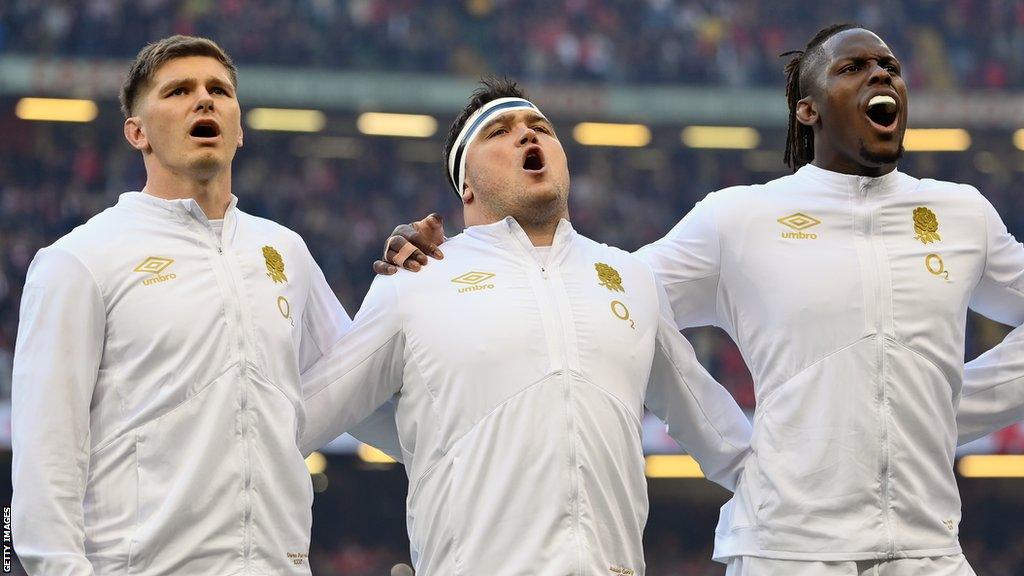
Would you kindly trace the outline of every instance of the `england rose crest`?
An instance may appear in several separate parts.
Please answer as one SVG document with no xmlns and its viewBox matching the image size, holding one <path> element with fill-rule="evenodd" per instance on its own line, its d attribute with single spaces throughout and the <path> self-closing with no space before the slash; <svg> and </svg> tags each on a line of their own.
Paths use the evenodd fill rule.
<svg viewBox="0 0 1024 576">
<path fill-rule="evenodd" d="M 936 241 L 942 240 L 938 233 L 938 223 L 936 215 L 928 207 L 918 207 L 913 211 L 914 229 L 916 234 L 915 238 L 926 244 Z"/>
</svg>

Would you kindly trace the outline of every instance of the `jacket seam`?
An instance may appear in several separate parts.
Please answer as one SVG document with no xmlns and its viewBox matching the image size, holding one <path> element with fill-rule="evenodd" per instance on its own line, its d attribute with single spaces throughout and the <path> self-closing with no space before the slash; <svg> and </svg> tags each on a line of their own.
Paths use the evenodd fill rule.
<svg viewBox="0 0 1024 576">
<path fill-rule="evenodd" d="M 764 409 L 777 394 L 781 390 L 787 386 L 790 382 L 799 376 L 804 372 L 832 357 L 849 349 L 864 341 L 874 339 L 874 334 L 860 337 L 855 340 L 836 349 L 811 362 L 798 370 L 784 380 L 769 394 L 762 400 L 758 402 L 758 412 Z"/>
<path fill-rule="evenodd" d="M 431 400 L 431 407 L 437 417 L 439 414 L 437 408 L 437 398 L 430 386 L 427 386 L 427 381 L 418 358 L 419 352 L 417 348 L 406 339 L 406 344 L 412 364 L 423 381 L 425 389 Z M 396 304 L 396 314 L 398 317 L 399 332 L 403 332 L 405 324 L 406 314 L 405 306 L 397 281 L 390 283 Z M 440 431 L 440 423 L 436 422 L 436 428 Z"/>
<path fill-rule="evenodd" d="M 139 429 L 150 424 L 160 420 L 170 415 L 191 402 L 198 396 L 206 391 L 215 383 L 219 381 L 238 364 L 233 362 L 224 370 L 191 395 L 181 401 L 173 407 L 161 414 L 152 417 L 147 420 L 120 432 L 120 433 L 104 439 L 103 442 L 97 444 L 96 448 L 90 451 L 90 457 L 94 456 L 111 445 L 119 439 L 132 433 L 136 433 Z"/>
<path fill-rule="evenodd" d="M 716 317 L 720 317 L 719 304 L 720 300 L 719 295 L 721 287 L 721 278 L 723 270 L 722 247 L 722 240 L 720 234 L 720 228 L 718 220 L 718 215 L 714 205 L 710 206 L 712 214 L 712 220 L 714 227 L 716 244 L 718 249 L 717 262 L 717 267 L 718 273 L 716 277 L 716 287 L 715 294 L 716 300 L 715 309 Z"/>
<path fill-rule="evenodd" d="M 642 420 L 638 419 L 628 405 L 621 399 L 601 385 L 587 377 L 583 373 L 576 371 L 569 371 L 570 374 L 577 377 L 584 382 L 592 386 L 596 389 L 600 391 L 611 399 L 629 414 L 632 421 L 639 426 L 642 426 Z"/>
<path fill-rule="evenodd" d="M 951 380 L 950 375 L 941 367 L 929 358 L 919 351 L 895 339 L 886 337 L 885 339 L 890 341 L 898 347 L 908 351 L 925 361 L 934 368 L 947 379 L 947 381 Z"/>
<path fill-rule="evenodd" d="M 126 561 L 126 572 L 131 573 L 135 553 L 136 541 L 141 523 L 140 513 L 141 507 L 141 488 L 142 484 L 140 459 L 139 457 L 140 441 L 138 433 L 133 431 L 135 448 L 134 453 L 136 493 L 135 504 L 135 520 L 130 537 Z"/>
<path fill-rule="evenodd" d="M 970 299 L 973 299 L 974 293 L 978 291 L 987 276 L 989 268 L 989 225 L 987 213 L 984 205 L 981 206 L 981 217 L 984 229 L 983 234 L 984 255 L 983 266 L 979 275 L 970 293 Z M 976 192 L 980 195 L 980 191 Z"/>
<path fill-rule="evenodd" d="M 1014 377 L 991 385 L 981 389 L 977 389 L 969 393 L 962 393 L 960 397 L 969 397 L 996 389 L 1009 384 L 1017 382 L 1024 379 L 1024 377 Z"/>
<path fill-rule="evenodd" d="M 666 282 L 662 282 L 662 286 L 672 286 L 694 282 L 706 279 L 717 276 L 720 277 L 720 273 L 712 273 L 700 277 L 677 280 Z"/>
<path fill-rule="evenodd" d="M 434 428 L 440 438 L 441 426 L 441 416 L 438 406 L 437 398 L 429 386 L 420 362 L 417 357 L 417 349 L 406 336 L 403 349 L 408 352 L 411 366 L 418 374 L 423 386 L 431 400 L 430 404 L 434 417 Z M 389 283 L 395 299 L 398 331 L 388 339 L 388 343 L 397 335 L 404 335 L 407 313 L 400 291 L 398 277 L 394 281 Z M 399 444 L 399 448 L 404 458 L 406 452 L 400 431 L 397 435 Z M 403 377 L 399 392 L 404 385 L 405 379 L 403 369 Z M 397 405 L 396 407 L 396 426 L 397 424 Z M 394 393 L 391 398 L 394 399 Z"/>
<path fill-rule="evenodd" d="M 450 442 L 450 447 L 452 448 L 464 438 L 474 431 L 479 425 L 501 410 L 511 401 L 526 392 L 541 384 L 546 382 L 559 375 L 561 371 L 546 373 L 543 377 L 525 387 L 516 393 L 505 399 L 492 409 L 483 415 L 464 432 Z M 433 463 L 419 476 L 414 484 L 410 484 L 408 497 L 411 499 L 416 495 L 422 483 L 448 456 L 451 451 L 450 449 L 441 453 L 442 457 Z"/>
<path fill-rule="evenodd" d="M 434 429 L 439 435 L 441 432 L 441 413 L 438 404 L 438 400 L 430 386 L 427 385 L 428 381 L 422 369 L 421 363 L 418 358 L 419 351 L 406 339 L 406 347 L 409 352 L 410 366 L 418 375 L 430 399 L 430 406 L 434 416 Z M 399 441 L 401 445 L 401 437 Z"/>
</svg>

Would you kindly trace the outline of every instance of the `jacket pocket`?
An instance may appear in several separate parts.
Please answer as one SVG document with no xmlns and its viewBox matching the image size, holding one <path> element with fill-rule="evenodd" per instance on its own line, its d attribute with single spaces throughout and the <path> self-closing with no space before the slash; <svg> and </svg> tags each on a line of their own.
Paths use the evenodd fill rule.
<svg viewBox="0 0 1024 576">
<path fill-rule="evenodd" d="M 239 409 L 239 387 L 233 378 L 224 375 L 178 406 L 136 430 L 136 466 L 138 474 L 138 501 L 137 528 L 132 538 L 128 574 L 172 573 L 209 574 L 230 574 L 241 567 L 241 553 L 247 529 L 243 520 L 250 496 L 242 487 L 248 457 L 240 441 L 244 428 Z"/>
<path fill-rule="evenodd" d="M 453 477 L 458 467 L 458 457 L 450 452 L 411 486 L 407 503 L 407 525 L 411 548 L 411 558 L 417 571 L 423 573 L 456 574 L 455 537 L 453 533 L 453 527 L 460 517 L 454 502 Z"/>
<path fill-rule="evenodd" d="M 91 454 L 89 476 L 83 503 L 86 554 L 98 573 L 123 573 L 127 568 L 131 537 L 137 525 L 138 489 L 135 434 L 129 432 L 109 442 Z"/>
</svg>

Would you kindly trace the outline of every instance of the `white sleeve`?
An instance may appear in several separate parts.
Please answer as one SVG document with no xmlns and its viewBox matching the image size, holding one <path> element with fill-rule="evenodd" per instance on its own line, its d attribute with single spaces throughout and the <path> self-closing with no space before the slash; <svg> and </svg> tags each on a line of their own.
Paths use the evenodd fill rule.
<svg viewBox="0 0 1024 576">
<path fill-rule="evenodd" d="M 958 432 L 958 444 L 965 443 L 1024 419 L 1024 331 L 1021 327 L 1024 322 L 1024 248 L 1009 232 L 996 211 L 987 200 L 983 200 L 986 211 L 987 245 L 986 265 L 978 285 L 972 295 L 971 308 L 988 318 L 1017 328 L 997 346 L 965 365 L 963 388 L 957 416 Z"/>
<path fill-rule="evenodd" d="M 31 264 L 22 297 L 13 371 L 12 408 L 12 522 L 14 543 L 21 562 L 28 574 L 73 576 L 94 574 L 85 552 L 83 502 L 89 470 L 90 448 L 90 408 L 104 346 L 106 315 L 102 296 L 91 274 L 76 257 L 60 248 L 41 249 Z"/>
<path fill-rule="evenodd" d="M 677 329 L 672 319 L 664 290 L 658 286 L 662 312 L 656 338 L 654 358 L 645 401 L 648 408 L 666 424 L 667 432 L 690 454 L 697 460 L 707 478 L 731 490 L 735 489 L 745 460 L 750 453 L 751 424 L 728 391 L 715 381 L 699 363 L 690 344 Z"/>
<path fill-rule="evenodd" d="M 377 276 L 369 291 L 351 329 L 336 343 L 326 351 L 322 358 L 303 374 L 306 421 L 300 442 L 300 448 L 305 455 L 326 444 L 370 416 L 400 390 L 403 381 L 405 340 L 402 328 L 401 313 L 393 278 Z"/>
<path fill-rule="evenodd" d="M 322 271 L 307 250 L 310 274 L 310 291 L 302 321 L 302 333 L 299 354 L 302 387 L 305 395 L 310 384 L 307 374 L 312 367 L 324 357 L 324 353 L 342 338 L 352 327 L 352 321 L 326 280 Z M 399 462 L 402 458 L 395 417 L 395 406 L 389 401 L 364 420 L 348 431 L 359 440 L 378 448 Z"/>
<path fill-rule="evenodd" d="M 322 271 L 310 255 L 309 260 L 310 289 L 302 320 L 302 332 L 299 351 L 300 372 L 305 372 L 323 356 L 324 351 L 329 348 L 351 329 L 352 320 L 328 284 Z M 307 382 L 303 381 L 304 389 Z"/>
<path fill-rule="evenodd" d="M 707 199 L 700 202 L 663 238 L 640 249 L 635 254 L 652 269 L 666 290 L 676 324 L 681 329 L 694 326 L 717 325 L 717 297 L 720 269 L 720 249 L 717 223 L 711 194 Z"/>
</svg>

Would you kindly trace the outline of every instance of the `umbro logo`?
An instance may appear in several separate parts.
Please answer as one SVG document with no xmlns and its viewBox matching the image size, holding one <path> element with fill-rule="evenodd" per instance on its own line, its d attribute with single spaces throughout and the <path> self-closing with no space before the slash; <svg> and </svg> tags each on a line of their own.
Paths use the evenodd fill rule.
<svg viewBox="0 0 1024 576">
<path fill-rule="evenodd" d="M 161 274 L 164 270 L 174 263 L 173 259 L 151 256 L 135 267 L 134 272 L 147 273 L 151 276 L 143 280 L 142 284 L 147 286 L 176 279 L 176 274 L 172 273 L 166 274 Z"/>
<path fill-rule="evenodd" d="M 487 282 L 497 275 L 491 273 L 475 271 L 471 271 L 456 277 L 451 280 L 453 283 L 466 285 L 459 289 L 459 293 L 491 289 L 495 287 L 493 283 Z"/>
<path fill-rule="evenodd" d="M 782 238 L 797 239 L 817 239 L 817 234 L 804 232 L 805 230 L 821 224 L 821 221 L 813 217 L 803 213 L 798 212 L 781 218 L 776 220 L 794 231 L 788 232 L 781 233 Z"/>
</svg>

